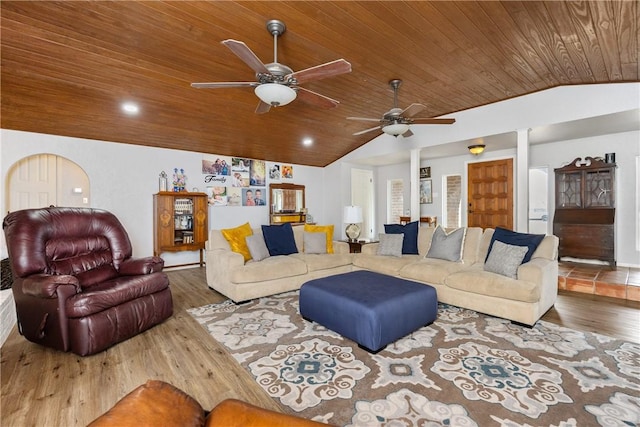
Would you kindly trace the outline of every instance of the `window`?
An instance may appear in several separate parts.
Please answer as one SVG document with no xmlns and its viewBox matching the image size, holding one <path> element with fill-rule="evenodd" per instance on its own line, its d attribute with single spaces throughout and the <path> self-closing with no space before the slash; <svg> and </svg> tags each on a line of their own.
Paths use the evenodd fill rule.
<svg viewBox="0 0 640 427">
<path fill-rule="evenodd" d="M 393 179 L 388 181 L 387 190 L 387 223 L 400 223 L 400 216 L 403 216 L 403 211 L 404 203 L 403 199 L 404 183 L 402 179 Z"/>
<path fill-rule="evenodd" d="M 443 208 L 443 219 L 442 224 L 447 228 L 457 228 L 461 227 L 461 212 L 462 206 L 461 202 L 462 188 L 462 179 L 461 175 L 445 175 L 443 178 L 443 191 L 444 195 Z"/>
</svg>

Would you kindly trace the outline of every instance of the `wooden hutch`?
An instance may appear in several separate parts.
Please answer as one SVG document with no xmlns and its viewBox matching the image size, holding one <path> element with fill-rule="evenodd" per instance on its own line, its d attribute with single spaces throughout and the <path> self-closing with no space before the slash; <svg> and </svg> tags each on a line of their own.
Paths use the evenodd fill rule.
<svg viewBox="0 0 640 427">
<path fill-rule="evenodd" d="M 616 262 L 615 255 L 615 177 L 616 163 L 606 163 L 602 160 L 586 156 L 584 162 L 581 158 L 577 158 L 567 166 L 555 169 L 555 195 L 556 201 L 553 225 L 553 232 L 559 239 L 559 258 L 566 257 L 606 261 L 611 266 L 615 266 Z"/>
<path fill-rule="evenodd" d="M 208 235 L 208 199 L 206 193 L 192 192 L 173 192 L 163 191 L 153 195 L 153 202 L 154 216 L 153 220 L 154 234 L 154 255 L 159 257 L 162 252 L 199 251 L 200 257 L 200 267 L 204 265 L 203 252 Z"/>
</svg>

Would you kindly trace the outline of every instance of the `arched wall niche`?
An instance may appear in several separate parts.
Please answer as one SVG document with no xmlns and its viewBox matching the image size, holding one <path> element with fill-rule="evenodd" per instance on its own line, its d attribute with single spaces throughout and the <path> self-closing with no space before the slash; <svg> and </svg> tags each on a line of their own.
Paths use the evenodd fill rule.
<svg viewBox="0 0 640 427">
<path fill-rule="evenodd" d="M 89 207 L 91 202 L 89 177 L 83 169 L 76 163 L 64 157 L 47 153 L 40 153 L 23 158 L 12 165 L 7 174 L 7 178 L 5 182 L 5 205 L 8 211 L 49 206 Z"/>
</svg>

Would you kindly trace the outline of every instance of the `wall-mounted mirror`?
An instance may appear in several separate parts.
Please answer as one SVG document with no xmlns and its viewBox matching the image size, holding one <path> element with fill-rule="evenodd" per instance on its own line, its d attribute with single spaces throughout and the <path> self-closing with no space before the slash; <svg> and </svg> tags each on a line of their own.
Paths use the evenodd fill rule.
<svg viewBox="0 0 640 427">
<path fill-rule="evenodd" d="M 305 204 L 305 186 L 293 184 L 270 184 L 270 197 L 271 223 L 294 222 L 305 222 L 306 213 Z"/>
<path fill-rule="evenodd" d="M 305 185 L 287 184 L 270 184 L 270 200 L 272 213 L 291 213 L 302 212 L 305 207 Z"/>
</svg>

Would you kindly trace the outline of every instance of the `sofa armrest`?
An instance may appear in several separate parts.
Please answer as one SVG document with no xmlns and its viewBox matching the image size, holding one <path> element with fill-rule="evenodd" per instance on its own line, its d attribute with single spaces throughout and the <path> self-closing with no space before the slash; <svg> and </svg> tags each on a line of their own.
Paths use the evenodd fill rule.
<svg viewBox="0 0 640 427">
<path fill-rule="evenodd" d="M 161 272 L 164 266 L 164 261 L 161 257 L 153 256 L 154 257 L 134 258 L 130 258 L 124 261 L 120 266 L 118 271 L 120 275 L 127 276 L 142 275 L 151 274 L 157 272 Z"/>
<path fill-rule="evenodd" d="M 204 425 L 204 410 L 197 401 L 181 390 L 168 383 L 157 380 L 150 380 L 138 387 L 120 400 L 108 411 L 90 423 L 88 427 L 107 427 L 131 425 L 173 425 L 198 427 Z"/>
<path fill-rule="evenodd" d="M 350 253 L 350 248 L 348 243 L 343 241 L 335 241 L 334 239 L 333 244 L 333 252 L 336 254 L 346 254 Z"/>
<path fill-rule="evenodd" d="M 75 292 L 70 293 L 78 293 L 81 289 L 78 279 L 74 276 L 70 275 L 58 275 L 36 274 L 27 277 L 22 280 L 22 292 L 26 295 L 42 298 L 57 298 L 58 287 L 70 285 L 75 288 Z"/>
<path fill-rule="evenodd" d="M 541 258 L 534 258 L 527 263 L 521 265 L 518 269 L 517 275 L 518 279 L 535 283 L 539 286 L 540 294 L 538 305 L 544 309 L 540 316 L 550 307 L 556 302 L 558 293 L 558 261 Z"/>
<path fill-rule="evenodd" d="M 226 296 L 232 298 L 234 285 L 230 280 L 230 273 L 232 269 L 245 265 L 243 255 L 226 249 L 213 249 L 205 252 L 206 262 L 206 273 L 207 285 Z"/>
<path fill-rule="evenodd" d="M 540 258 L 534 258 L 528 262 L 520 265 L 517 271 L 517 276 L 518 280 L 522 280 L 538 284 L 542 284 L 546 281 L 554 281 L 557 287 L 557 279 L 558 265 L 557 261 Z"/>
</svg>

